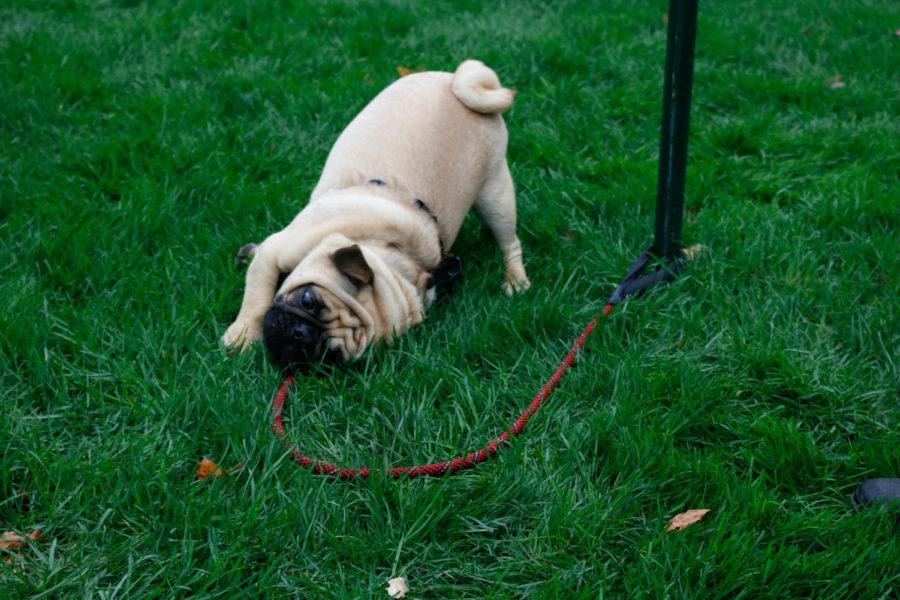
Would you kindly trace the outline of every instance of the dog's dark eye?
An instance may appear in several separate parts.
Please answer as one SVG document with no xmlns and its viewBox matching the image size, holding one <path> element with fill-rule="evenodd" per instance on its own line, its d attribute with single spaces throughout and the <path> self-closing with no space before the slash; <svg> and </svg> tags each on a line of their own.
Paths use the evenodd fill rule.
<svg viewBox="0 0 900 600">
<path fill-rule="evenodd" d="M 311 310 L 315 308 L 317 303 L 316 302 L 315 297 L 311 291 L 307 290 L 303 292 L 300 301 L 301 305 L 304 309 Z"/>
</svg>

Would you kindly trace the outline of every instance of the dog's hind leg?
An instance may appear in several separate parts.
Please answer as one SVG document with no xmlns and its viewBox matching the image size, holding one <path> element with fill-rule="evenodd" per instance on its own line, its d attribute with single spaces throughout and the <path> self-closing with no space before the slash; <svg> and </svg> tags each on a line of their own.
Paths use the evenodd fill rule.
<svg viewBox="0 0 900 600">
<path fill-rule="evenodd" d="M 526 274 L 522 258 L 522 247 L 516 233 L 517 222 L 516 211 L 516 202 L 514 186 L 507 162 L 504 158 L 491 172 L 475 203 L 475 209 L 479 216 L 492 232 L 503 254 L 505 265 L 505 278 L 503 286 L 508 295 L 528 289 L 531 284 Z"/>
</svg>

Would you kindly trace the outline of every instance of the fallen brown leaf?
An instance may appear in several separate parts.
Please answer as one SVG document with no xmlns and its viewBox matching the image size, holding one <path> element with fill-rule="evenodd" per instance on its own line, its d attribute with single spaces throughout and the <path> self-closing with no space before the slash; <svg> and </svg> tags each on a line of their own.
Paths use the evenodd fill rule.
<svg viewBox="0 0 900 600">
<path fill-rule="evenodd" d="M 827 81 L 828 84 L 831 89 L 840 89 L 846 87 L 846 83 L 842 80 L 842 76 L 838 74 L 834 76 Z"/>
<path fill-rule="evenodd" d="M 19 549 L 26 546 L 26 538 L 13 531 L 5 531 L 0 537 L 0 548 L 8 550 L 12 550 Z M 26 536 L 29 540 L 34 541 L 41 535 L 39 530 L 35 530 Z"/>
<path fill-rule="evenodd" d="M 202 480 L 211 477 L 215 478 L 224 475 L 230 475 L 234 473 L 242 471 L 245 467 L 245 463 L 239 463 L 234 467 L 230 469 L 224 470 L 211 460 L 204 458 L 198 464 L 195 474 L 196 478 Z"/>
<path fill-rule="evenodd" d="M 195 475 L 197 479 L 203 480 L 209 477 L 218 477 L 224 474 L 221 468 L 214 462 L 208 459 L 204 458 L 199 463 L 195 472 Z"/>
<path fill-rule="evenodd" d="M 711 509 L 692 509 L 676 515 L 669 521 L 666 531 L 679 531 L 703 519 L 710 510 Z"/>
<path fill-rule="evenodd" d="M 6 549 L 8 550 L 22 548 L 25 544 L 24 538 L 15 532 L 13 531 L 5 531 L 0 537 L 0 548 Z"/>
<path fill-rule="evenodd" d="M 413 69 L 402 66 L 397 66 L 396 69 L 397 72 L 400 77 L 404 77 L 416 73 L 421 72 L 421 69 Z"/>
</svg>

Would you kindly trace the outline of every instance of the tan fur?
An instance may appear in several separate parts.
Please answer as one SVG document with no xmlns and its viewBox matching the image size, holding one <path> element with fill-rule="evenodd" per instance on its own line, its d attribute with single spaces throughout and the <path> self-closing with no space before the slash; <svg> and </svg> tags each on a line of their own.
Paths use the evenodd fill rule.
<svg viewBox="0 0 900 600">
<path fill-rule="evenodd" d="M 500 87 L 495 73 L 478 61 L 465 61 L 455 73 L 429 72 L 406 76 L 384 90 L 356 116 L 335 142 L 308 204 L 287 227 L 259 244 L 247 273 L 244 299 L 238 316 L 222 337 L 224 345 L 244 348 L 261 337 L 262 317 L 274 298 L 312 282 L 321 288 L 329 311 L 328 329 L 331 348 L 341 350 L 345 357 L 357 357 L 373 342 L 400 334 L 423 320 L 432 295 L 426 290 L 429 272 L 441 261 L 441 247 L 450 250 L 466 214 L 473 206 L 497 238 L 506 262 L 505 288 L 508 293 L 529 288 L 516 231 L 515 193 L 506 161 L 507 130 L 499 113 L 510 106 L 513 93 Z M 374 274 L 372 284 L 358 288 L 336 268 L 332 256 L 337 250 L 357 244 Z M 413 202 L 420 197 L 436 216 L 437 223 Z M 279 273 L 291 273 L 278 291 L 275 287 Z M 373 178 L 385 181 L 383 186 L 367 183 Z"/>
</svg>

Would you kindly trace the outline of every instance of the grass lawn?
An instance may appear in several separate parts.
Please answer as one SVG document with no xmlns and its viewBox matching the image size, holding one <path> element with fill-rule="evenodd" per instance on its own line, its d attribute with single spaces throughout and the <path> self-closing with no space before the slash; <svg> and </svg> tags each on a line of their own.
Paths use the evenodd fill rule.
<svg viewBox="0 0 900 600">
<path fill-rule="evenodd" d="M 898 178 L 900 167 L 900 7 L 892 1 L 701 2 L 684 240 L 710 248 L 673 286 L 619 309 L 592 339 L 571 376 L 501 458 L 459 476 L 440 480 L 335 482 L 293 465 L 269 432 L 269 404 L 280 379 L 260 348 L 230 360 L 217 340 L 239 307 L 244 274 L 231 264 L 236 248 L 284 226 L 305 202 L 333 141 L 346 123 L 404 68 L 450 70 L 469 56 L 485 61 L 520 95 L 506 119 L 531 291 L 510 301 L 502 294 L 500 251 L 475 218 L 468 220 L 455 250 L 466 261 L 466 284 L 409 336 L 352 366 L 301 380 L 287 409 L 288 429 L 304 450 L 332 462 L 385 466 L 427 462 L 476 449 L 513 420 L 652 235 L 666 2 L 281 2 L 5 0 L 0 4 L 0 273 L 0 530 L 43 531 L 36 543 L 0 558 L 0 597 L 119 598 L 223 597 L 386 598 L 385 580 L 403 574 L 416 598 L 775 597 L 896 598 L 900 590 L 900 524 L 883 510 L 852 511 L 848 496 L 865 476 L 900 476 L 900 288 Z M 712 508 L 706 519 L 682 532 L 665 533 L 668 518 L 690 508 Z M 202 457 L 243 471 L 196 482 L 192 472 Z"/>
</svg>

